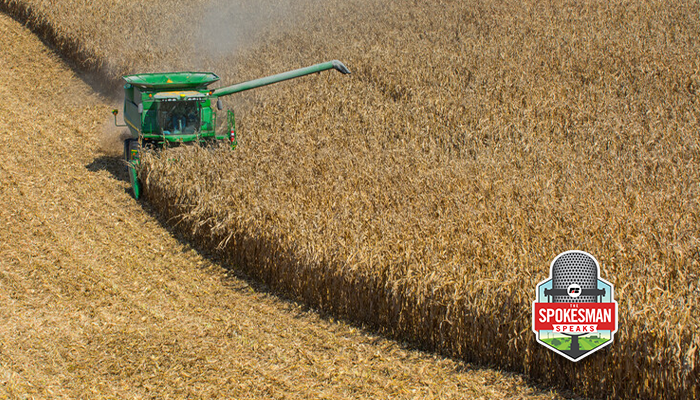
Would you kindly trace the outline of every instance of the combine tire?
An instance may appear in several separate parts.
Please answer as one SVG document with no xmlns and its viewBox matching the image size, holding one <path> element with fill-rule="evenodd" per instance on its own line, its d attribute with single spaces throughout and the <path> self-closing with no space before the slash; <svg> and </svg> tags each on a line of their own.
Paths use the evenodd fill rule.
<svg viewBox="0 0 700 400">
<path fill-rule="evenodd" d="M 138 140 L 134 139 L 127 139 L 124 143 L 124 156 L 127 163 L 127 168 L 133 193 L 135 199 L 140 199 L 141 189 L 136 167 L 139 163 L 140 147 Z"/>
<path fill-rule="evenodd" d="M 139 200 L 141 190 L 136 169 L 133 163 L 134 162 L 128 164 L 128 170 L 133 193 L 135 199 Z"/>
</svg>

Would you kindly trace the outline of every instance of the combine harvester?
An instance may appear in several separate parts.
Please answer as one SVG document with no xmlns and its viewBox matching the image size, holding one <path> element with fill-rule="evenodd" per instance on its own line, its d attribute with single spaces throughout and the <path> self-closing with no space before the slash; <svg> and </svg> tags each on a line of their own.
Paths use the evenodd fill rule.
<svg viewBox="0 0 700 400">
<path fill-rule="evenodd" d="M 228 130 L 223 136 L 216 133 L 216 110 L 222 110 L 223 106 L 220 97 L 331 69 L 335 69 L 344 74 L 351 73 L 342 62 L 336 60 L 216 89 L 208 89 L 209 85 L 221 79 L 215 74 L 208 72 L 183 72 L 138 74 L 125 76 L 124 125 L 117 124 L 118 109 L 113 111 L 116 126 L 128 126 L 131 136 L 124 141 L 124 152 L 134 196 L 137 200 L 142 192 L 137 172 L 141 148 L 161 148 L 184 143 L 205 143 L 223 140 L 230 142 L 231 147 L 235 148 L 237 144 L 234 112 L 227 110 Z"/>
</svg>

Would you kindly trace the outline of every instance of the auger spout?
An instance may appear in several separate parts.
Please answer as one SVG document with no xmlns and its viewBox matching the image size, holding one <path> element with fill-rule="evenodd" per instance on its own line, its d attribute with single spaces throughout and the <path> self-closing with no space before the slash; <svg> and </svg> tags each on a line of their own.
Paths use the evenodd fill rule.
<svg viewBox="0 0 700 400">
<path fill-rule="evenodd" d="M 213 90 L 211 97 L 219 97 L 233 94 L 287 80 L 327 70 L 334 69 L 344 74 L 350 74 L 350 72 L 344 64 L 336 59 L 328 62 L 318 64 L 266 77 L 244 82 L 221 88 Z"/>
</svg>

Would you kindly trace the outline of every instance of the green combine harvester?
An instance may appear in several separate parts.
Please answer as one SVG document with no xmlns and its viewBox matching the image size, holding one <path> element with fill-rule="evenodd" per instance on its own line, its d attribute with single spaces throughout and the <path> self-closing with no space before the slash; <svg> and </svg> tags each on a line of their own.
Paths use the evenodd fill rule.
<svg viewBox="0 0 700 400">
<path fill-rule="evenodd" d="M 141 192 L 137 171 L 139 163 L 140 150 L 145 147 L 156 149 L 186 143 L 205 143 L 217 141 L 228 141 L 233 149 L 237 144 L 234 112 L 227 110 L 228 130 L 223 134 L 217 134 L 216 129 L 217 110 L 221 111 L 223 107 L 220 97 L 327 70 L 334 69 L 344 74 L 351 73 L 340 61 L 335 60 L 302 68 L 217 89 L 209 89 L 208 86 L 220 79 L 216 74 L 208 72 L 182 72 L 137 74 L 124 76 L 125 83 L 124 116 L 125 125 L 118 125 L 116 119 L 119 110 L 113 110 L 116 126 L 128 126 L 131 136 L 124 141 L 124 153 L 133 190 L 134 198 L 139 199 Z"/>
</svg>

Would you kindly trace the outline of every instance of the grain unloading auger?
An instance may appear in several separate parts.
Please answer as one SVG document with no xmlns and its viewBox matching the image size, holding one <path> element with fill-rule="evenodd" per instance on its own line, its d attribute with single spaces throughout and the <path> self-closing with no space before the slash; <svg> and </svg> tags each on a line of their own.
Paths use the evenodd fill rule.
<svg viewBox="0 0 700 400">
<path fill-rule="evenodd" d="M 351 73 L 340 61 L 334 60 L 217 89 L 209 89 L 208 86 L 220 79 L 216 74 L 209 72 L 189 72 L 155 73 L 129 75 L 122 77 L 125 81 L 124 117 L 125 125 L 129 128 L 130 136 L 124 142 L 124 153 L 135 198 L 139 199 L 141 191 L 136 169 L 139 162 L 140 149 L 145 146 L 156 148 L 194 142 L 204 143 L 221 140 L 228 141 L 233 149 L 237 144 L 235 118 L 231 110 L 227 111 L 228 130 L 222 135 L 216 132 L 216 125 L 217 110 L 223 109 L 220 97 L 327 70 L 334 69 L 344 74 Z M 116 116 L 119 110 L 113 110 L 116 125 Z"/>
</svg>

